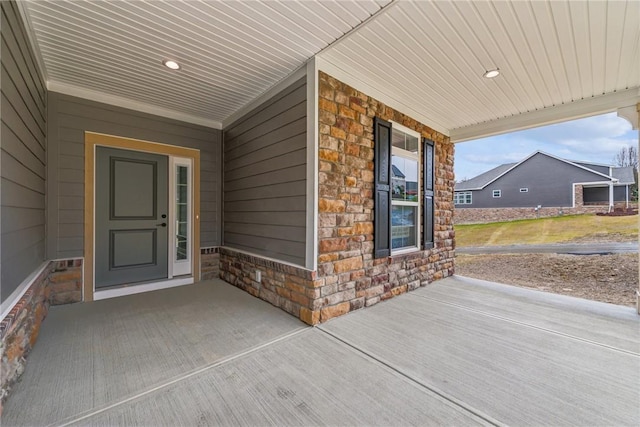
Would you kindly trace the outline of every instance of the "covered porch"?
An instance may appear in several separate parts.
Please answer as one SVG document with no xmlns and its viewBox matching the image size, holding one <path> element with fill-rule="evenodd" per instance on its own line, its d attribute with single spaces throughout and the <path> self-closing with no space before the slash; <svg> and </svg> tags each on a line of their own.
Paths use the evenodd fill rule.
<svg viewBox="0 0 640 427">
<path fill-rule="evenodd" d="M 2 1 L 2 151 L 0 335 L 2 346 L 2 403 L 23 371 L 37 379 L 38 388 L 29 387 L 27 376 L 18 386 L 28 394 L 8 400 L 47 406 L 52 395 L 60 395 L 58 422 L 74 421 L 101 408 L 121 409 L 127 404 L 218 371 L 218 367 L 266 356 L 276 373 L 288 368 L 277 361 L 295 354 L 316 374 L 339 355 L 349 363 L 356 341 L 328 336 L 330 327 L 297 331 L 301 324 L 316 325 L 418 289 L 455 274 L 455 233 L 453 227 L 454 143 L 491 135 L 613 111 L 637 126 L 640 103 L 639 63 L 640 3 L 633 1 L 476 2 L 402 1 L 209 2 L 175 1 L 23 1 Z M 283 310 L 283 325 L 240 304 L 245 326 L 225 328 L 231 290 L 218 277 Z M 393 379 L 400 368 L 389 361 L 391 372 L 383 371 L 362 355 L 363 371 L 334 364 L 344 370 L 330 378 L 348 390 L 352 382 L 367 381 L 371 372 Z M 391 192 L 391 162 L 397 156 L 412 172 L 410 192 Z M 25 361 L 43 326 L 39 353 L 48 361 L 25 368 Z M 302 423 L 313 423 L 315 402 L 294 410 Z M 429 346 L 447 343 L 452 326 L 433 332 Z M 429 322 L 446 326 L 459 319 L 443 310 Z M 387 394 L 402 415 L 413 412 L 394 396 L 399 389 Z M 362 422 L 382 420 L 383 411 L 360 413 Z M 336 354 L 317 359 L 308 349 L 332 348 Z M 422 333 L 419 315 L 403 334 Z M 437 369 L 451 357 L 442 351 L 429 369 Z M 123 298 L 118 296 L 186 285 L 177 289 Z M 377 309 L 388 317 L 375 320 L 383 325 L 395 322 L 395 314 Z M 402 379 L 422 387 L 419 376 L 401 374 Z M 7 409 L 7 413 L 38 416 L 38 412 Z M 318 402 L 332 400 L 318 388 Z M 232 405 L 225 392 L 218 404 Z M 197 350 L 209 330 L 211 341 Z M 218 353 L 220 339 L 230 351 Z M 271 332 L 255 333 L 255 323 Z M 111 379 L 125 388 L 111 390 Z M 244 401 L 243 408 L 264 408 Z M 421 311 L 406 307 L 408 317 Z M 162 359 L 147 363 L 150 353 Z M 136 368 L 120 365 L 128 358 Z M 265 420 L 276 416 L 263 409 Z M 50 369 L 51 378 L 37 377 Z M 292 397 L 284 387 L 282 400 Z M 404 300 L 423 302 L 417 295 Z M 48 395 L 37 394 L 47 384 Z"/>
<path fill-rule="evenodd" d="M 640 335 L 639 320 L 633 309 L 457 277 L 451 277 L 363 311 L 353 313 L 312 328 L 280 310 L 216 279 L 188 286 L 82 304 L 53 307 L 30 357 L 29 366 L 4 408 L 2 425 L 537 425 L 639 425 Z"/>
</svg>

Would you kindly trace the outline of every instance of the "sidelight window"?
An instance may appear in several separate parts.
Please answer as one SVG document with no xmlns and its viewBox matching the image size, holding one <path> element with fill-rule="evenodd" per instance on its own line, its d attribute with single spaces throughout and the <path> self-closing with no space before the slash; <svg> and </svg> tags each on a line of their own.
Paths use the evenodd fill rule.
<svg viewBox="0 0 640 427">
<path fill-rule="evenodd" d="M 192 181 L 191 177 L 192 171 L 191 159 L 181 158 L 172 158 L 173 172 L 172 178 L 173 184 L 173 205 L 172 209 L 173 213 L 173 222 L 170 229 L 173 236 L 173 245 L 172 258 L 173 276 L 191 274 L 192 246 L 192 233 L 193 225 L 191 220 L 192 216 Z"/>
</svg>

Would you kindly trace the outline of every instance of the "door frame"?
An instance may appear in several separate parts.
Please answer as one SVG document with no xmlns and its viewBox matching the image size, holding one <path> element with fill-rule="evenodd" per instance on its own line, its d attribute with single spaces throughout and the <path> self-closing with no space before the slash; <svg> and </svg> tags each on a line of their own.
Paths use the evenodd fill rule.
<svg viewBox="0 0 640 427">
<path fill-rule="evenodd" d="M 95 165 L 96 147 L 100 146 L 186 158 L 191 158 L 193 171 L 191 220 L 193 225 L 193 235 L 191 240 L 192 260 L 192 275 L 195 282 L 200 280 L 200 150 L 130 138 L 85 131 L 85 169 L 84 229 L 84 268 L 83 301 L 93 301 L 95 291 L 94 286 L 95 238 L 94 234 L 95 222 Z M 152 290 L 149 286 L 139 285 L 146 288 L 140 290 Z"/>
</svg>

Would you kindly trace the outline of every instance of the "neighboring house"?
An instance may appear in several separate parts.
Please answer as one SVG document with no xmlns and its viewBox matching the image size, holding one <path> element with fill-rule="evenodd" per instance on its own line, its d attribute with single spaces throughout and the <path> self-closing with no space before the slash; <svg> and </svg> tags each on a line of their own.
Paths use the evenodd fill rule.
<svg viewBox="0 0 640 427">
<path fill-rule="evenodd" d="M 549 72 L 566 73 L 559 57 L 590 48 L 590 40 L 602 39 L 600 29 L 590 37 L 568 38 L 551 50 L 540 42 L 542 33 L 521 26 L 509 7 L 497 7 L 492 3 L 391 2 L 387 1 L 226 2 L 128 1 L 111 2 L 41 1 L 2 1 L 2 128 L 1 279 L 2 398 L 21 370 L 50 304 L 85 302 L 193 283 L 217 276 L 313 325 L 415 289 L 454 273 L 454 142 L 613 109 L 637 124 L 640 80 L 631 60 L 591 84 L 573 86 Z M 518 52 L 525 50 L 545 63 L 545 73 L 529 78 L 518 55 L 505 58 L 494 37 L 497 16 Z M 612 16 L 630 17 L 603 29 L 631 37 L 637 34 L 636 4 L 632 1 L 602 3 Z M 632 45 L 608 49 L 588 58 L 598 70 L 634 53 Z M 559 34 L 554 16 L 544 10 L 535 22 L 544 34 Z M 498 66 L 504 73 L 493 83 L 482 75 Z M 580 8 L 573 17 L 592 32 Z M 605 178 L 584 169 L 591 183 Z M 520 11 L 526 15 L 539 6 L 534 1 Z M 537 91 L 536 84 L 555 88 Z"/>
<path fill-rule="evenodd" d="M 504 164 L 463 182 L 456 183 L 455 187 L 454 202 L 456 209 L 489 208 L 580 208 L 584 206 L 601 205 L 612 207 L 617 203 L 628 205 L 630 198 L 630 187 L 635 183 L 633 167 L 616 167 L 599 164 L 567 160 L 539 151 L 516 163 Z"/>
</svg>

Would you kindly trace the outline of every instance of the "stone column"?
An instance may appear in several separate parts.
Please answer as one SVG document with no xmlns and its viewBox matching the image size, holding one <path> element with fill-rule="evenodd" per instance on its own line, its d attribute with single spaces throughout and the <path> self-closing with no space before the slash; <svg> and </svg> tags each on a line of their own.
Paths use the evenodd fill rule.
<svg viewBox="0 0 640 427">
<path fill-rule="evenodd" d="M 576 209 L 580 209 L 583 208 L 584 204 L 583 197 L 583 186 L 579 184 L 574 184 L 574 206 L 572 206 Z"/>
</svg>

